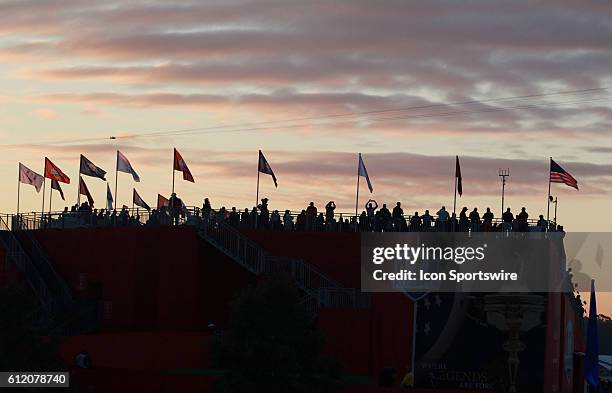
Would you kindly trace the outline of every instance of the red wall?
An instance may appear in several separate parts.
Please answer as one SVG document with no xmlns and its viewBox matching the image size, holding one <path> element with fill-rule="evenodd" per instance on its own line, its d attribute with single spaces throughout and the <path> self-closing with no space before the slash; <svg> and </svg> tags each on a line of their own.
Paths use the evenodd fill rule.
<svg viewBox="0 0 612 393">
<path fill-rule="evenodd" d="M 159 227 L 129 228 L 91 228 L 37 231 L 36 235 L 59 273 L 75 292 L 111 305 L 102 324 L 104 330 L 203 330 L 210 321 L 220 323 L 224 321 L 228 302 L 236 291 L 255 279 L 252 275 L 212 247 L 204 243 L 191 227 Z M 84 292 L 79 289 L 79 276 L 86 276 L 87 288 Z"/>
</svg>

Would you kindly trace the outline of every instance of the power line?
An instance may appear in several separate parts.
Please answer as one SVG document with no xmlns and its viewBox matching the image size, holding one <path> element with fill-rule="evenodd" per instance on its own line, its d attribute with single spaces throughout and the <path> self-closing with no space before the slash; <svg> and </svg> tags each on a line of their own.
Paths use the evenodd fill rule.
<svg viewBox="0 0 612 393">
<path fill-rule="evenodd" d="M 595 88 L 553 92 L 479 100 L 474 100 L 444 103 L 356 112 L 351 112 L 296 118 L 234 124 L 225 124 L 214 126 L 161 131 L 135 133 L 122 136 L 113 136 L 109 139 L 131 139 L 153 137 L 179 136 L 201 134 L 229 133 L 250 131 L 269 130 L 287 128 L 301 128 L 313 125 L 311 121 L 320 120 L 333 120 L 353 117 L 357 118 L 365 116 L 391 114 L 393 113 L 441 108 L 448 108 L 480 104 L 484 105 L 508 101 L 528 101 L 535 98 L 544 98 L 557 96 L 580 95 L 611 91 L 612 87 Z M 372 122 L 453 116 L 466 114 L 546 108 L 545 107 L 611 100 L 607 97 L 599 99 L 583 100 L 557 103 L 553 102 L 545 102 L 505 107 L 494 107 L 460 110 L 462 111 L 438 112 L 390 117 L 374 117 L 366 120 Z M 36 145 L 50 145 L 84 143 L 106 141 L 109 137 L 97 137 L 93 138 L 69 139 L 62 141 L 54 141 L 44 142 Z M 336 123 L 333 125 L 351 123 L 357 120 L 353 119 Z M 310 123 L 290 124 L 297 122 L 306 122 Z"/>
</svg>

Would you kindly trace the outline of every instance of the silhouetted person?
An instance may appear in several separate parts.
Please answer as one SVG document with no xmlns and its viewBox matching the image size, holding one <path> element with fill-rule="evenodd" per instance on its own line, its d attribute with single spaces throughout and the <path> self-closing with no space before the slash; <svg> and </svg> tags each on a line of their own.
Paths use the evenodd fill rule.
<svg viewBox="0 0 612 393">
<path fill-rule="evenodd" d="M 314 204 L 314 202 L 310 202 L 307 208 L 306 209 L 306 220 L 307 230 L 312 230 L 314 225 L 315 220 L 317 216 L 317 209 Z"/>
<path fill-rule="evenodd" d="M 417 211 L 415 211 L 413 216 L 410 218 L 410 222 L 411 230 L 414 231 L 419 231 L 421 226 L 421 219 Z"/>
<path fill-rule="evenodd" d="M 287 230 L 293 230 L 293 218 L 290 211 L 289 210 L 285 210 L 283 217 L 283 221 L 284 229 Z"/>
<path fill-rule="evenodd" d="M 403 210 L 401 207 L 401 203 L 399 202 L 397 202 L 395 207 L 393 208 L 392 212 L 392 216 L 394 219 L 398 219 L 403 218 L 403 214 L 404 214 Z"/>
<path fill-rule="evenodd" d="M 470 211 L 469 218 L 472 230 L 473 231 L 478 231 L 480 226 L 480 215 L 475 207 L 471 213 Z"/>
<path fill-rule="evenodd" d="M 170 214 L 170 217 L 174 225 L 178 225 L 179 221 L 180 214 L 182 210 L 182 202 L 180 198 L 175 194 L 177 193 L 172 193 L 172 194 L 169 200 L 169 206 L 168 206 Z"/>
<path fill-rule="evenodd" d="M 464 206 L 460 213 L 459 218 L 459 224 L 461 231 L 466 231 L 468 228 L 468 224 L 469 222 L 467 214 L 468 208 Z"/>
<path fill-rule="evenodd" d="M 522 207 L 521 211 L 516 217 L 519 222 L 519 230 L 522 231 L 527 231 L 528 229 L 528 214 L 526 211 L 525 207 Z"/>
<path fill-rule="evenodd" d="M 274 210 L 270 216 L 270 220 L 271 226 L 273 230 L 277 230 L 281 229 L 281 218 L 279 213 L 278 210 Z"/>
<path fill-rule="evenodd" d="M 539 219 L 537 223 L 539 230 L 543 232 L 546 231 L 547 223 L 547 221 L 545 220 L 543 215 L 539 215 Z"/>
<path fill-rule="evenodd" d="M 306 228 L 307 215 L 306 210 L 302 210 L 298 216 L 297 215 L 296 224 L 297 230 L 304 231 Z"/>
<path fill-rule="evenodd" d="M 249 228 L 251 227 L 250 218 L 250 214 L 248 208 L 245 208 L 241 215 L 241 226 L 244 228 Z"/>
<path fill-rule="evenodd" d="M 235 226 L 233 227 L 238 227 L 240 222 L 240 216 L 236 209 L 236 207 L 232 207 L 231 211 L 229 215 L 229 221 L 230 225 Z"/>
<path fill-rule="evenodd" d="M 202 208 L 202 217 L 205 219 L 209 219 L 212 209 L 210 202 L 208 198 L 205 198 L 204 201 Z"/>
<path fill-rule="evenodd" d="M 422 229 L 426 231 L 432 230 L 431 229 L 431 225 L 433 221 L 433 217 L 430 215 L 429 210 L 425 210 L 425 212 L 422 216 L 421 214 L 422 225 Z"/>
<path fill-rule="evenodd" d="M 331 223 L 333 221 L 334 217 L 334 212 L 336 208 L 336 205 L 334 201 L 330 201 L 325 207 L 326 211 L 325 218 L 327 223 Z"/>
</svg>

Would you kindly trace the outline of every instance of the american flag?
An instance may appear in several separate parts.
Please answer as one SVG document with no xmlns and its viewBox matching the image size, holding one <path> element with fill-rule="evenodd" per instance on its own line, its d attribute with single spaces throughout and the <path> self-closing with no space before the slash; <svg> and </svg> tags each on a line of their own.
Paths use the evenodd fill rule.
<svg viewBox="0 0 612 393">
<path fill-rule="evenodd" d="M 550 182 L 555 183 L 563 183 L 578 190 L 578 183 L 576 179 L 575 179 L 559 165 L 555 161 L 551 159 L 550 164 Z"/>
</svg>

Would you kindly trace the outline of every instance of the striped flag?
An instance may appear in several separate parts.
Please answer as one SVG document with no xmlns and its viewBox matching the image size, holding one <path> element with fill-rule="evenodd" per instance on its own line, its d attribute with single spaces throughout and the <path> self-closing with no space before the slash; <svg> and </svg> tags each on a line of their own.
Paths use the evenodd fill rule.
<svg viewBox="0 0 612 393">
<path fill-rule="evenodd" d="M 550 183 L 562 183 L 574 188 L 578 191 L 578 184 L 577 180 L 573 178 L 573 177 L 551 158 L 550 163 Z"/>
</svg>

